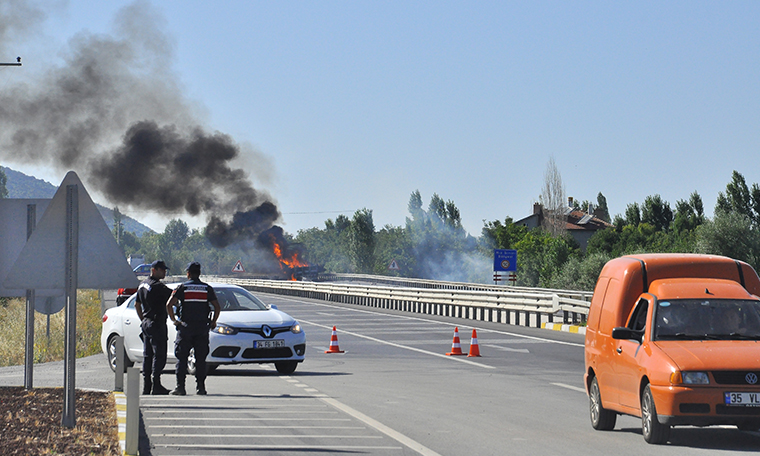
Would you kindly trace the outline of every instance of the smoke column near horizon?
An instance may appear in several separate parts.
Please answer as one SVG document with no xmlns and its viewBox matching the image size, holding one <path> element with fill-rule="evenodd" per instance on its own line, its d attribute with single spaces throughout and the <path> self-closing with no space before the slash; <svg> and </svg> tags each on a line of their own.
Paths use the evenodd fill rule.
<svg viewBox="0 0 760 456">
<path fill-rule="evenodd" d="M 255 189 L 247 174 L 263 177 L 270 173 L 267 159 L 246 148 L 243 158 L 240 145 L 227 135 L 205 129 L 198 109 L 184 95 L 178 78 L 170 69 L 174 59 L 174 42 L 162 32 L 164 18 L 147 3 L 138 1 L 120 10 L 114 20 L 113 33 L 108 35 L 81 32 L 72 37 L 62 54 L 62 64 L 52 66 L 43 74 L 27 75 L 0 92 L 0 159 L 6 162 L 50 166 L 59 171 L 74 170 L 115 204 L 173 214 L 180 212 L 207 217 L 207 232 L 214 245 L 220 247 L 246 239 L 255 239 L 258 233 L 271 227 L 281 217 L 269 193 Z M 32 2 L 0 0 L 0 41 L 6 43 L 39 28 L 47 13 Z M 241 168 L 244 161 L 252 164 L 252 168 Z M 26 23 L 23 29 L 13 24 Z"/>
</svg>

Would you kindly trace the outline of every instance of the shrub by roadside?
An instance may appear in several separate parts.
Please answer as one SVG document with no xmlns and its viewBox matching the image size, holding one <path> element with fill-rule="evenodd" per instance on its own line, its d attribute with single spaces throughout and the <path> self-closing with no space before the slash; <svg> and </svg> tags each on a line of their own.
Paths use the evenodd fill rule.
<svg viewBox="0 0 760 456">
<path fill-rule="evenodd" d="M 0 366 L 24 365 L 25 335 L 25 299 L 21 298 L 8 299 L 3 297 L 0 301 L 0 325 L 3 329 L 3 336 L 0 340 Z M 77 299 L 77 357 L 91 356 L 100 352 L 100 334 L 102 322 L 101 304 L 97 290 L 78 290 Z M 50 316 L 50 338 L 47 337 L 47 315 L 35 312 L 35 327 L 34 362 L 39 363 L 62 360 L 64 356 L 65 312 L 62 311 Z"/>
</svg>

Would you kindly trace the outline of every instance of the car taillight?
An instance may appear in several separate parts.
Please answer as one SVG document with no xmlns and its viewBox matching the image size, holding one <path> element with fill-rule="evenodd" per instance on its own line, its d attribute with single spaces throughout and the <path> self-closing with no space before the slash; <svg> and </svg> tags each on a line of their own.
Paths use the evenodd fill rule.
<svg viewBox="0 0 760 456">
<path fill-rule="evenodd" d="M 103 323 L 105 323 L 108 318 L 108 316 L 104 314 L 102 320 Z"/>
</svg>

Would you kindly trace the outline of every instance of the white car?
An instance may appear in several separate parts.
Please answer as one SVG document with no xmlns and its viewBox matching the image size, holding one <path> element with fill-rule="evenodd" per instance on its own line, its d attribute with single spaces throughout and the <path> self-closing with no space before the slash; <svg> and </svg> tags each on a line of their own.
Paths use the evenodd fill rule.
<svg viewBox="0 0 760 456">
<path fill-rule="evenodd" d="M 295 372 L 298 364 L 304 360 L 306 341 L 305 333 L 298 322 L 285 312 L 280 311 L 273 305 L 267 305 L 242 287 L 228 284 L 210 283 L 216 294 L 221 310 L 216 326 L 209 334 L 209 354 L 206 359 L 209 372 L 224 364 L 263 363 L 273 363 L 279 373 L 288 374 Z M 101 340 L 101 347 L 108 360 L 112 370 L 116 371 L 116 336 L 124 337 L 125 368 L 135 363 L 142 364 L 143 352 L 140 323 L 135 307 L 136 293 L 117 307 L 108 309 L 103 317 Z M 174 353 L 176 330 L 171 320 L 167 319 L 168 332 L 167 355 L 167 367 L 171 368 L 176 359 Z M 195 374 L 195 358 L 191 350 L 188 368 L 190 374 Z M 170 289 L 180 284 L 169 284 Z"/>
</svg>

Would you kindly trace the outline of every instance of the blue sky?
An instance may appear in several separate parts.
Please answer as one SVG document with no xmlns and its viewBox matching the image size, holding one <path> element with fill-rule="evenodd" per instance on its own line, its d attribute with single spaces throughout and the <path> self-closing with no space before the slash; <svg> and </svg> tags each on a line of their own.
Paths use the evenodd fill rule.
<svg viewBox="0 0 760 456">
<path fill-rule="evenodd" d="M 269 191 L 283 214 L 282 226 L 288 231 L 324 226 L 325 220 L 363 208 L 372 209 L 376 227 L 404 224 L 410 194 L 419 188 L 426 206 L 433 193 L 457 203 L 466 231 L 479 236 L 484 221 L 528 216 L 541 191 L 547 163 L 554 156 L 568 196 L 593 202 L 602 191 L 614 216 L 649 195 L 659 194 L 672 205 L 697 190 L 710 216 L 718 192 L 724 189 L 736 169 L 751 183 L 760 182 L 758 165 L 760 86 L 760 2 L 395 2 L 180 1 L 151 2 L 174 46 L 164 63 L 207 130 L 224 132 L 261 153 L 255 164 L 246 164 L 255 187 Z M 46 18 L 30 36 L 6 37 L 4 62 L 22 55 L 24 67 L 0 70 L 0 90 L 7 90 L 16 78 L 32 78 L 47 66 L 57 65 L 70 40 L 79 33 L 112 34 L 114 14 L 130 2 L 71 1 L 46 10 Z M 7 161 L 6 165 L 59 184 L 66 171 Z M 159 231 L 170 217 L 182 216 L 123 210 Z"/>
</svg>

